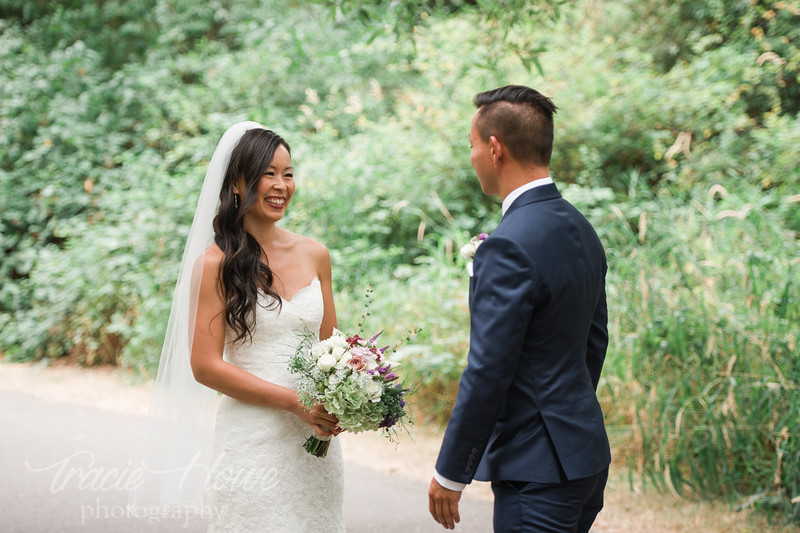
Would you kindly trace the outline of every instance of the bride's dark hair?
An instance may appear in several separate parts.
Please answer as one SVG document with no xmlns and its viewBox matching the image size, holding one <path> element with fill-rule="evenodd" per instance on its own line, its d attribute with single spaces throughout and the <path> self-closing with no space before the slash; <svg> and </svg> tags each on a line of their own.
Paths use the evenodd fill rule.
<svg viewBox="0 0 800 533">
<path fill-rule="evenodd" d="M 232 152 L 220 192 L 220 204 L 218 212 L 213 221 L 216 243 L 224 254 L 220 267 L 220 284 L 225 296 L 225 319 L 235 334 L 234 342 L 240 342 L 252 337 L 252 330 L 255 325 L 255 312 L 260 291 L 271 297 L 271 306 L 281 308 L 281 298 L 272 288 L 274 276 L 267 261 L 262 261 L 266 256 L 258 241 L 243 228 L 244 215 L 251 206 L 259 200 L 257 190 L 260 179 L 268 168 L 278 147 L 283 145 L 290 153 L 290 148 L 284 139 L 269 129 L 250 129 L 244 134 Z M 233 189 L 234 183 L 243 179 L 245 187 L 243 194 L 236 198 Z"/>
</svg>

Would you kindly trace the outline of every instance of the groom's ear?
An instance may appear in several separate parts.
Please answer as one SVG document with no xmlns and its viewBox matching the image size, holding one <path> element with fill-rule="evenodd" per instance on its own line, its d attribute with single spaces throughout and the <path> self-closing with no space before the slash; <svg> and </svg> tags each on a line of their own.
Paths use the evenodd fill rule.
<svg viewBox="0 0 800 533">
<path fill-rule="evenodd" d="M 490 151 L 490 155 L 494 164 L 496 164 L 503 156 L 505 152 L 505 148 L 502 143 L 496 136 L 492 135 L 489 139 Z"/>
</svg>

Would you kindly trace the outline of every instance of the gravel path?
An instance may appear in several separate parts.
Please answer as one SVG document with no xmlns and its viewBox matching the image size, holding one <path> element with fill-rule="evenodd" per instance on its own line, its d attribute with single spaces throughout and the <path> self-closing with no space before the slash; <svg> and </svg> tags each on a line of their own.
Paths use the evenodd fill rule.
<svg viewBox="0 0 800 533">
<path fill-rule="evenodd" d="M 179 524 L 182 531 L 204 531 L 203 522 L 164 522 L 142 529 L 142 521 L 115 520 L 112 529 L 101 518 L 77 528 L 69 527 L 65 519 L 79 520 L 78 512 L 103 514 L 103 506 L 91 510 L 85 500 L 92 492 L 76 490 L 71 496 L 52 494 L 52 487 L 42 487 L 43 480 L 52 479 L 27 468 L 51 465 L 73 453 L 91 448 L 97 464 L 118 465 L 122 461 L 148 408 L 152 385 L 134 380 L 120 371 L 108 369 L 85 369 L 66 365 L 6 364 L 0 360 L 0 423 L 4 429 L 0 446 L 0 501 L 12 504 L 0 517 L 0 532 L 55 531 L 174 531 Z M 427 514 L 427 488 L 441 439 L 440 431 L 416 427 L 411 435 L 402 435 L 398 446 L 375 434 L 341 435 L 346 465 L 346 512 L 349 533 L 386 532 L 443 531 Z M 614 464 L 606 493 L 606 507 L 600 514 L 592 531 L 598 533 L 670 533 L 677 532 L 732 533 L 758 532 L 786 533 L 800 530 L 770 527 L 764 521 L 729 509 L 725 504 L 710 502 L 691 502 L 655 492 L 630 491 L 625 466 Z M 456 531 L 470 532 L 489 531 L 491 522 L 491 491 L 486 483 L 474 483 L 466 489 L 462 506 L 463 518 Z M 381 501 L 382 509 L 365 511 L 361 504 L 365 493 L 371 501 Z M 385 528 L 383 514 L 399 516 L 396 530 Z M 124 502 L 121 492 L 108 501 L 109 509 Z M 27 460 L 29 464 L 24 471 L 19 467 Z M 53 527 L 31 527 L 43 523 Z M 30 464 L 33 457 L 39 463 Z"/>
<path fill-rule="evenodd" d="M 183 531 L 200 533 L 206 530 L 205 518 L 193 516 L 164 516 L 142 506 L 131 511 L 127 507 L 128 487 L 135 482 L 130 465 L 136 454 L 136 444 L 144 418 L 105 411 L 87 406 L 53 402 L 14 391 L 0 390 L 0 415 L 7 438 L 0 440 L 0 470 L 3 482 L 0 486 L 0 499 L 3 503 L 3 511 L 0 515 L 0 532 L 44 532 L 125 533 Z M 425 485 L 417 481 L 386 473 L 348 461 L 345 466 L 345 519 L 349 533 L 385 533 L 434 532 L 440 529 L 428 515 Z M 459 529 L 465 533 L 481 533 L 491 529 L 491 503 L 485 500 L 471 498 L 464 507 L 463 521 Z"/>
</svg>

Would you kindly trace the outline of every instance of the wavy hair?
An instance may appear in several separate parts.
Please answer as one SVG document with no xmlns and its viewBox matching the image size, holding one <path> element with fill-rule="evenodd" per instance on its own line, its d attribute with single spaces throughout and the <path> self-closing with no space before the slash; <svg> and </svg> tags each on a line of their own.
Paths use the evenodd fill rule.
<svg viewBox="0 0 800 533">
<path fill-rule="evenodd" d="M 260 179 L 270 164 L 278 147 L 283 146 L 291 153 L 290 147 L 284 139 L 270 130 L 256 128 L 247 131 L 233 150 L 220 192 L 220 204 L 218 212 L 213 221 L 215 241 L 224 254 L 220 267 L 219 283 L 225 298 L 225 320 L 235 334 L 234 343 L 251 339 L 255 323 L 259 292 L 265 293 L 272 301 L 266 308 L 281 308 L 281 298 L 273 288 L 274 274 L 270 268 L 264 251 L 256 239 L 244 229 L 244 215 L 258 199 L 257 190 Z M 244 180 L 244 190 L 239 202 L 235 197 L 233 185 Z"/>
</svg>

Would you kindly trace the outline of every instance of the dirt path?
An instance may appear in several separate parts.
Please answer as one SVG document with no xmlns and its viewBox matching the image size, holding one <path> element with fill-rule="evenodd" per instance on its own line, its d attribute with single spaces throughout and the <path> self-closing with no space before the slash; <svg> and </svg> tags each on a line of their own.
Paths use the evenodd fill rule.
<svg viewBox="0 0 800 533">
<path fill-rule="evenodd" d="M 599 516 L 593 529 L 599 533 L 680 533 L 684 532 L 733 533 L 780 533 L 799 532 L 800 528 L 780 528 L 768 525 L 765 520 L 742 511 L 737 512 L 718 502 L 691 502 L 653 491 L 639 492 L 629 490 L 627 473 L 621 465 L 612 466 L 612 473 L 606 493 L 606 506 Z M 0 388 L 29 394 L 49 401 L 90 406 L 107 411 L 136 416 L 146 416 L 152 387 L 149 383 L 140 383 L 122 372 L 109 369 L 86 369 L 63 365 L 45 366 L 38 364 L 8 364 L 0 362 Z M 375 434 L 343 435 L 342 443 L 346 461 L 426 483 L 430 480 L 442 434 L 430 428 L 414 427 L 413 438 L 403 434 L 398 446 Z M 486 483 L 474 483 L 466 489 L 472 497 L 491 499 L 491 492 Z"/>
</svg>

